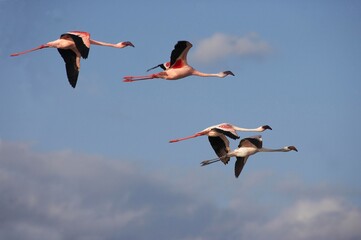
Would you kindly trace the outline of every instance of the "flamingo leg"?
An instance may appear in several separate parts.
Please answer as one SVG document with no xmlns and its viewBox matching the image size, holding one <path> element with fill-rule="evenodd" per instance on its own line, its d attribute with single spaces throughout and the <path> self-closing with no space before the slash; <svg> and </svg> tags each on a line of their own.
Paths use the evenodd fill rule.
<svg viewBox="0 0 361 240">
<path fill-rule="evenodd" d="M 17 53 L 12 54 L 9 56 L 17 56 L 28 53 L 34 51 L 45 48 L 48 48 L 49 46 L 45 44 L 41 45 L 38 47 L 32 49 Z"/>
<path fill-rule="evenodd" d="M 169 141 L 169 143 L 172 143 L 181 141 L 186 140 L 188 139 L 197 137 L 202 136 L 205 134 L 203 133 L 197 133 L 195 134 L 187 137 L 175 139 Z"/>
<path fill-rule="evenodd" d="M 201 166 L 204 166 L 217 162 L 222 160 L 219 158 L 214 158 L 216 159 L 205 160 L 201 162 Z"/>
<path fill-rule="evenodd" d="M 123 82 L 131 82 L 143 80 L 147 80 L 157 78 L 159 77 L 155 74 L 150 74 L 152 75 L 140 76 L 126 76 L 123 78 Z"/>
</svg>

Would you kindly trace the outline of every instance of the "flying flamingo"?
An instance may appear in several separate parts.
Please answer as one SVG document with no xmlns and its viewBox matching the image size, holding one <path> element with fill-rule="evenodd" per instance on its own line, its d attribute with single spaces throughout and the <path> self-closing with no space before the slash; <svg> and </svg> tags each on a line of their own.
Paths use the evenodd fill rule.
<svg viewBox="0 0 361 240">
<path fill-rule="evenodd" d="M 161 67 L 164 71 L 157 73 L 144 76 L 125 76 L 122 82 L 129 82 L 159 78 L 167 80 L 175 80 L 187 77 L 193 75 L 203 77 L 216 77 L 223 78 L 229 75 L 235 76 L 231 71 L 225 71 L 218 73 L 211 74 L 209 73 L 205 73 L 198 71 L 192 67 L 188 65 L 187 60 L 187 55 L 189 50 L 192 46 L 191 42 L 185 41 L 178 41 L 173 50 L 171 54 L 170 61 L 166 63 L 158 65 L 148 70 L 148 71 L 158 67 Z"/>
<path fill-rule="evenodd" d="M 90 34 L 87 32 L 75 31 L 71 31 L 61 35 L 59 39 L 41 45 L 35 48 L 25 51 L 17 53 L 12 54 L 9 56 L 18 56 L 30 52 L 45 48 L 57 48 L 64 61 L 66 65 L 66 69 L 67 75 L 69 82 L 74 89 L 77 82 L 80 66 L 80 59 L 81 57 L 85 59 L 88 57 L 89 52 L 90 44 L 119 48 L 123 48 L 129 46 L 135 47 L 132 43 L 128 41 L 124 42 L 120 42 L 116 44 L 108 43 L 97 41 L 90 39 Z"/>
<path fill-rule="evenodd" d="M 262 147 L 262 138 L 259 134 L 258 136 L 250 137 L 242 139 L 239 144 L 237 149 L 224 155 L 224 156 L 213 159 L 207 160 L 201 162 L 201 166 L 205 166 L 214 162 L 221 161 L 225 163 L 225 164 L 229 161 L 230 157 L 236 157 L 235 168 L 235 176 L 237 179 L 247 161 L 248 157 L 258 152 L 281 152 L 298 151 L 295 146 L 286 146 L 282 148 L 278 149 L 270 149 Z"/>
<path fill-rule="evenodd" d="M 241 128 L 237 126 L 227 123 L 222 123 L 217 125 L 211 126 L 205 129 L 190 136 L 182 138 L 171 140 L 168 142 L 172 143 L 181 141 L 201 136 L 207 135 L 211 145 L 218 157 L 223 157 L 230 151 L 229 144 L 227 137 L 231 138 L 235 140 L 240 138 L 237 133 L 237 131 L 248 132 L 262 132 L 268 129 L 272 130 L 271 126 L 265 125 L 253 129 Z M 229 157 L 228 160 L 224 160 L 225 165 L 229 161 Z"/>
</svg>

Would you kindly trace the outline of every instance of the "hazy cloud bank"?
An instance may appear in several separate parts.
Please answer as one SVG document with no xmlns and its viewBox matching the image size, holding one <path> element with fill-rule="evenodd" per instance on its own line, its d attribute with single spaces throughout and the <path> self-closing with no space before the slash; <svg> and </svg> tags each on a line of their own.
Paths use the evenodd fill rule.
<svg viewBox="0 0 361 240">
<path fill-rule="evenodd" d="M 344 199 L 328 196 L 312 199 L 301 198 L 273 213 L 250 196 L 247 191 L 234 195 L 230 205 L 224 208 L 218 207 L 211 199 L 207 202 L 199 196 L 191 194 L 182 186 L 175 183 L 170 184 L 136 166 L 129 161 L 113 160 L 66 151 L 45 153 L 33 150 L 28 144 L 0 141 L 0 239 L 18 239 L 134 239 L 241 239 L 246 237 L 256 239 L 356 239 L 361 237 L 361 229 L 357 226 L 361 221 L 361 210 Z M 204 179 L 204 186 L 207 186 L 207 179 Z"/>
</svg>

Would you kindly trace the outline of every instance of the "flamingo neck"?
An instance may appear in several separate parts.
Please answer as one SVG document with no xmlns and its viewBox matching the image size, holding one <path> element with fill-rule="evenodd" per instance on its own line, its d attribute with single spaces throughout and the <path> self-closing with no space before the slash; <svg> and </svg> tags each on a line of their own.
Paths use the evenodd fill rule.
<svg viewBox="0 0 361 240">
<path fill-rule="evenodd" d="M 289 150 L 285 148 L 275 149 L 261 148 L 257 150 L 260 152 L 288 152 Z"/>
<path fill-rule="evenodd" d="M 197 70 L 193 70 L 192 75 L 193 75 L 201 77 L 222 77 L 220 78 L 224 77 L 222 73 L 204 73 Z"/>
<path fill-rule="evenodd" d="M 109 43 L 98 41 L 91 39 L 90 40 L 90 44 L 103 46 L 112 47 L 119 48 L 123 48 L 126 46 L 120 43 L 117 44 Z"/>
<path fill-rule="evenodd" d="M 234 129 L 238 131 L 247 132 L 261 132 L 265 130 L 261 127 L 255 128 L 249 128 L 251 129 L 247 128 L 242 128 L 235 126 L 234 125 Z"/>
</svg>

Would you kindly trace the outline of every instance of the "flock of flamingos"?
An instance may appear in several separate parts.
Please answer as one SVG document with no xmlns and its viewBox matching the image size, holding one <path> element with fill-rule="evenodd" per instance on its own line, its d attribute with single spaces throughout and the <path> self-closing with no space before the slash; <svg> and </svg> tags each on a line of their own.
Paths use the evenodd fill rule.
<svg viewBox="0 0 361 240">
<path fill-rule="evenodd" d="M 236 131 L 249 132 L 262 132 L 266 130 L 272 130 L 271 126 L 265 125 L 253 129 L 241 128 L 228 123 L 221 123 L 207 128 L 190 136 L 168 141 L 172 143 L 201 136 L 207 136 L 212 147 L 218 157 L 213 159 L 202 161 L 200 166 L 205 166 L 220 161 L 227 165 L 231 157 L 236 157 L 235 168 L 235 176 L 238 177 L 247 161 L 248 157 L 258 152 L 281 152 L 298 151 L 295 146 L 288 146 L 278 149 L 274 149 L 264 148 L 262 144 L 262 138 L 260 135 L 251 137 L 243 138 L 240 142 L 237 149 L 230 151 L 228 138 L 235 140 L 240 138 Z M 135 47 L 130 41 L 120 42 L 115 44 L 97 41 L 90 38 L 89 32 L 71 31 L 61 35 L 59 39 L 41 45 L 35 48 L 21 52 L 12 54 L 9 56 L 18 56 L 26 53 L 45 48 L 57 48 L 65 63 L 68 80 L 71 86 L 75 88 L 77 83 L 80 67 L 80 59 L 88 57 L 90 46 L 91 44 L 116 48 Z M 187 64 L 187 55 L 192 45 L 189 41 L 178 41 L 171 53 L 170 61 L 156 66 L 148 70 L 149 71 L 159 67 L 164 70 L 157 73 L 144 76 L 125 76 L 122 82 L 131 82 L 143 80 L 156 79 L 175 80 L 187 77 L 192 75 L 203 77 L 216 77 L 223 78 L 229 75 L 234 76 L 231 71 L 225 71 L 217 73 L 204 73 L 199 71 Z"/>
</svg>

